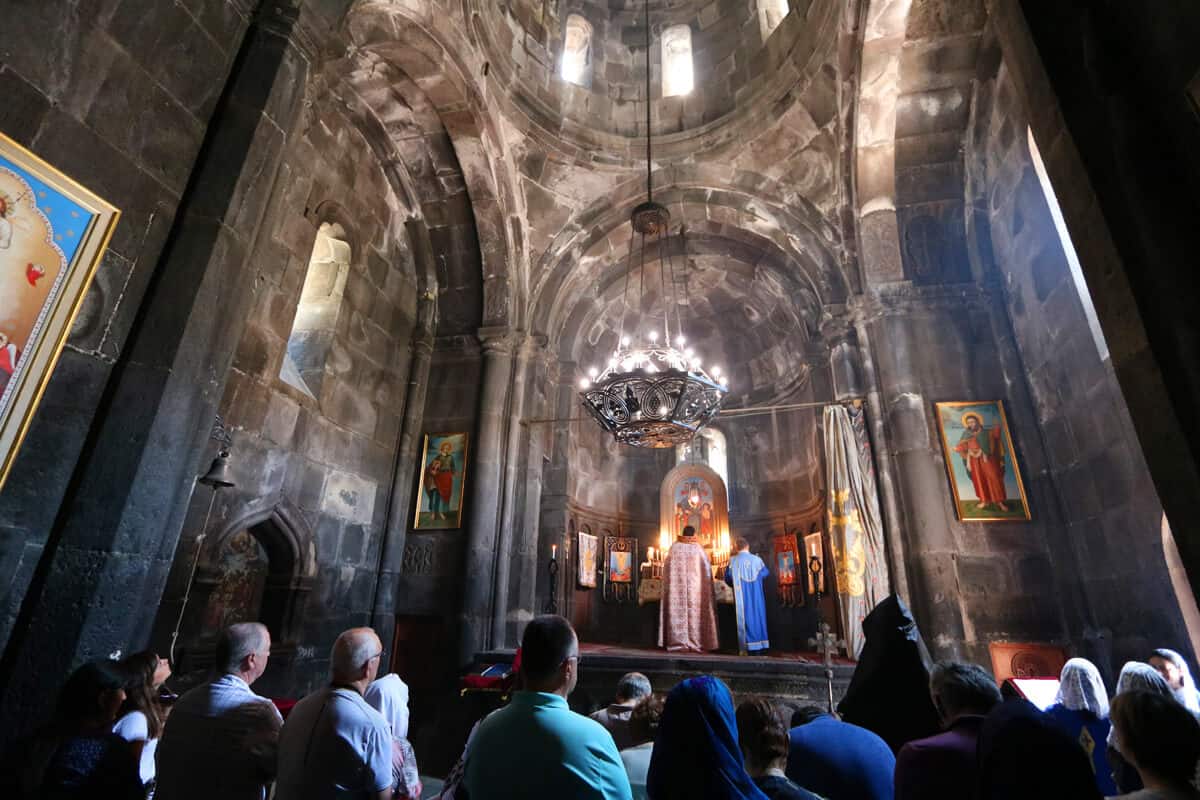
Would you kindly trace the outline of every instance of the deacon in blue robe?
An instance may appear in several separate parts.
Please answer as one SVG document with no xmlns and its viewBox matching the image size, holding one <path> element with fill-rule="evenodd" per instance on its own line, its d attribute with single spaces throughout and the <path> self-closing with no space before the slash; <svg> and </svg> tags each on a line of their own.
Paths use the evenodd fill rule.
<svg viewBox="0 0 1200 800">
<path fill-rule="evenodd" d="M 768 641 L 763 581 L 769 572 L 761 558 L 749 552 L 749 543 L 742 536 L 735 539 L 739 551 L 732 558 L 726 571 L 725 580 L 734 590 L 739 654 L 769 649 Z"/>
</svg>

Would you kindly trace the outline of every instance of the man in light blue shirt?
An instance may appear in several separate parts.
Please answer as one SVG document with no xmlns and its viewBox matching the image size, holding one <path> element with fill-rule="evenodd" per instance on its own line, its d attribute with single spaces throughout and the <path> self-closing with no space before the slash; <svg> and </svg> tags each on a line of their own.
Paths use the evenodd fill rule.
<svg viewBox="0 0 1200 800">
<path fill-rule="evenodd" d="M 525 690 L 515 693 L 509 706 L 492 714 L 480 725 L 471 744 L 466 766 L 466 786 L 471 800 L 525 800 L 529 798 L 633 800 L 629 780 L 611 735 L 602 725 L 569 709 L 566 699 L 575 686 L 578 675 L 579 650 L 577 637 L 569 622 L 560 616 L 546 615 L 533 618 L 524 631 L 521 654 L 521 674 Z"/>
<path fill-rule="evenodd" d="M 272 702 L 254 693 L 250 687 L 266 670 L 272 640 L 266 627 L 258 623 L 238 623 L 223 631 L 216 648 L 216 661 L 221 677 L 186 692 L 174 705 L 157 748 L 157 787 L 155 796 L 164 800 L 262 800 L 275 773 L 277 741 L 283 719 Z"/>
</svg>

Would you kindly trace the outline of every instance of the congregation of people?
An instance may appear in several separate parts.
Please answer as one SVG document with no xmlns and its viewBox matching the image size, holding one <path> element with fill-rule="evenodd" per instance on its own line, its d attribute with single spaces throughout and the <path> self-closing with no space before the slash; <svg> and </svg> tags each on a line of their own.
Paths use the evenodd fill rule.
<svg viewBox="0 0 1200 800">
<path fill-rule="evenodd" d="M 759 696 L 736 697 L 713 675 L 690 676 L 661 695 L 641 673 L 628 673 L 619 680 L 612 703 L 586 717 L 567 704 L 579 677 L 579 640 L 567 619 L 547 614 L 529 621 L 522 636 L 518 689 L 506 705 L 477 722 L 438 796 L 442 800 L 568 799 L 939 800 L 1124 797 L 1139 800 L 1200 800 L 1196 783 L 1200 750 L 1200 697 L 1184 658 L 1165 648 L 1122 668 L 1111 699 L 1096 665 L 1074 657 L 1062 669 L 1056 701 L 1045 712 L 1020 697 L 1005 697 L 988 671 L 969 663 L 939 662 L 919 675 L 913 664 L 923 647 L 893 615 L 869 643 L 838 713 L 815 706 L 792 706 Z M 152 652 L 83 664 L 64 682 L 52 721 L 5 753 L 0 791 L 4 798 L 53 798 L 295 800 L 420 798 L 423 788 L 409 733 L 408 689 L 398 675 L 377 676 L 383 647 L 374 630 L 359 627 L 343 632 L 331 647 L 329 683 L 283 710 L 251 688 L 266 670 L 271 644 L 266 627 L 243 622 L 223 631 L 216 647 L 216 676 L 176 698 L 164 688 L 171 666 Z"/>
</svg>

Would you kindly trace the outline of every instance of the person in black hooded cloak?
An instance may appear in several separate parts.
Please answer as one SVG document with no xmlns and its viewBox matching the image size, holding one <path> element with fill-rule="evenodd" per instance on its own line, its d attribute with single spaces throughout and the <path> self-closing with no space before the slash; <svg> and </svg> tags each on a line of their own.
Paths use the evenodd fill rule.
<svg viewBox="0 0 1200 800">
<path fill-rule="evenodd" d="M 941 724 L 929 692 L 929 655 L 910 610 L 894 593 L 879 603 L 862 622 L 866 641 L 846 694 L 837 708 L 843 720 L 875 732 L 896 752 L 909 741 L 934 735 L 941 730 Z"/>
</svg>

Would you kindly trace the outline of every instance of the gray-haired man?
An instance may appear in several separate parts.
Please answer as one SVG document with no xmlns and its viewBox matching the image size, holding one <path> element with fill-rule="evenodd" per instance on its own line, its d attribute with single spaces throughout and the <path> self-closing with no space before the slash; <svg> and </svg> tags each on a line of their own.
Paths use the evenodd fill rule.
<svg viewBox="0 0 1200 800">
<path fill-rule="evenodd" d="M 624 674 L 618 683 L 614 703 L 591 714 L 591 718 L 601 723 L 612 735 L 618 750 L 622 750 L 636 744 L 629 728 L 630 717 L 633 709 L 641 699 L 652 694 L 651 683 L 645 675 L 637 672 Z"/>
<path fill-rule="evenodd" d="M 282 718 L 272 702 L 254 693 L 249 687 L 265 672 L 271 645 L 268 629 L 259 623 L 238 623 L 223 631 L 216 647 L 216 667 L 221 674 L 216 679 L 186 692 L 174 705 L 157 748 L 157 787 L 154 796 L 160 800 L 262 800 L 275 772 L 276 749 Z"/>
</svg>

